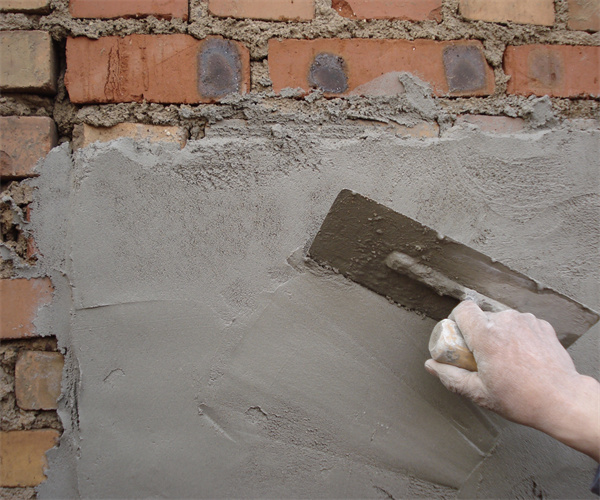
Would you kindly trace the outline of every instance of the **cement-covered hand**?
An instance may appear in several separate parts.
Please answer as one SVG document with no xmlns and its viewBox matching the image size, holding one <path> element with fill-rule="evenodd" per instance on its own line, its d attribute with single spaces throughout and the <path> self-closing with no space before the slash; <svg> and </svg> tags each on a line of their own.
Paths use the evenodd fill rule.
<svg viewBox="0 0 600 500">
<path fill-rule="evenodd" d="M 539 429 L 566 444 L 600 461 L 600 383 L 594 379 L 578 373 L 570 356 L 560 343 L 551 325 L 530 314 L 524 314 L 511 310 L 495 313 L 483 312 L 473 301 L 465 301 L 455 308 L 450 316 L 458 325 L 477 362 L 478 372 L 473 372 L 428 360 L 425 366 L 429 372 L 438 376 L 443 384 L 450 390 L 468 397 L 478 404 L 495 412 L 510 420 Z"/>
</svg>

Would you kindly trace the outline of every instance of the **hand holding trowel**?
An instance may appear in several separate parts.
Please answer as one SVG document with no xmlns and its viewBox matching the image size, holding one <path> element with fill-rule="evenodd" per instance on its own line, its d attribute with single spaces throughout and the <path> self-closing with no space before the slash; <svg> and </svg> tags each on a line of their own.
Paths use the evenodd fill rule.
<svg viewBox="0 0 600 500">
<path fill-rule="evenodd" d="M 593 423 L 600 399 L 599 385 L 596 380 L 578 374 L 568 354 L 559 344 L 567 348 L 599 320 L 598 314 L 585 306 L 476 251 L 384 206 L 345 189 L 338 195 L 309 251 L 311 258 L 403 306 L 420 312 L 439 321 L 431 335 L 429 346 L 434 361 L 427 361 L 428 370 L 438 375 L 446 387 L 464 395 L 512 420 L 537 428 L 598 460 L 600 437 Z M 510 363 L 494 362 L 481 367 L 481 373 L 472 373 L 447 365 L 453 365 L 475 372 L 477 364 L 458 326 L 464 326 L 476 353 L 498 360 L 498 356 L 514 356 Z M 523 341 L 509 346 L 504 336 L 523 331 Z M 516 373 L 501 372 L 512 363 Z M 447 318 L 454 309 L 455 321 Z M 534 314 L 519 314 L 511 309 Z"/>
</svg>

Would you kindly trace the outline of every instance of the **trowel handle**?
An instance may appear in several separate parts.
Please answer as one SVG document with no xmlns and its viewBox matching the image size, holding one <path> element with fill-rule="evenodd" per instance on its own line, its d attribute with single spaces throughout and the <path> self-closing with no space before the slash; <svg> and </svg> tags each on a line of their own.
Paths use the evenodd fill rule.
<svg viewBox="0 0 600 500">
<path fill-rule="evenodd" d="M 453 321 L 449 319 L 444 319 L 436 324 L 431 334 L 429 344 L 429 350 L 432 357 L 435 361 L 456 366 L 471 371 L 477 371 L 477 365 L 473 354 L 469 349 L 457 324 Z"/>
</svg>

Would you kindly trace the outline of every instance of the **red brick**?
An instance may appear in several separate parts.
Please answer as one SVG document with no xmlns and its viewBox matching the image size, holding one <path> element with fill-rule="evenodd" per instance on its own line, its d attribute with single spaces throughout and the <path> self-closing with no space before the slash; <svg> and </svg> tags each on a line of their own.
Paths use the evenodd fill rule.
<svg viewBox="0 0 600 500">
<path fill-rule="evenodd" d="M 490 22 L 513 22 L 523 24 L 530 24 L 552 26 L 555 20 L 554 0 L 460 0 L 460 12 L 462 16 L 468 19 L 485 21 Z"/>
<path fill-rule="evenodd" d="M 16 339 L 36 336 L 35 328 L 33 324 L 39 308 L 51 302 L 53 290 L 50 280 L 46 277 L 36 279 L 0 279 L 0 339 Z"/>
<path fill-rule="evenodd" d="M 57 62 L 55 52 L 50 33 L 42 31 L 5 31 L 0 33 L 0 91 L 26 92 L 48 94 L 55 94 L 57 86 Z"/>
<path fill-rule="evenodd" d="M 35 174 L 33 170 L 38 160 L 44 157 L 57 143 L 57 131 L 54 121 L 47 117 L 11 117 L 0 117 L 0 173 L 1 177 L 16 178 L 29 177 Z"/>
<path fill-rule="evenodd" d="M 315 40 L 281 40 L 270 40 L 268 57 L 270 76 L 276 93 L 285 88 L 300 88 L 306 91 L 312 88 L 320 88 L 327 96 L 349 94 L 358 87 L 371 88 L 366 84 L 393 72 L 409 72 L 431 85 L 436 95 L 470 95 L 475 96 L 492 94 L 494 89 L 494 77 L 492 69 L 484 59 L 481 42 L 473 41 L 439 42 L 427 40 L 321 39 Z"/>
<path fill-rule="evenodd" d="M 332 0 L 332 7 L 345 17 L 363 19 L 398 19 L 415 21 L 428 20 L 432 20 L 441 21 L 441 0 Z"/>
<path fill-rule="evenodd" d="M 210 14 L 221 17 L 248 18 L 265 20 L 286 21 L 292 20 L 301 21 L 314 19 L 314 0 L 209 0 L 208 7 Z"/>
<path fill-rule="evenodd" d="M 50 11 L 50 0 L 0 0 L 0 11 L 5 12 L 15 12 L 38 13 L 46 13 Z"/>
<path fill-rule="evenodd" d="M 61 393 L 61 383 L 64 360 L 62 354 L 57 352 L 29 351 L 20 351 L 17 360 L 15 370 L 15 395 L 19 408 L 27 410 L 49 410 L 57 408 L 57 401 Z"/>
<path fill-rule="evenodd" d="M 138 17 L 151 15 L 158 18 L 178 18 L 187 20 L 188 16 L 188 0 L 70 0 L 69 10 L 72 16 L 76 18 L 99 18 L 110 19 L 122 17 Z"/>
<path fill-rule="evenodd" d="M 67 67 L 65 82 L 71 101 L 77 103 L 155 102 L 162 103 L 200 103 L 216 102 L 232 92 L 247 93 L 250 87 L 250 75 L 249 52 L 241 43 L 214 37 L 198 40 L 188 35 L 132 35 L 124 37 L 105 37 L 95 40 L 84 38 L 68 38 L 66 47 Z"/>
<path fill-rule="evenodd" d="M 577 30 L 584 30 L 593 32 L 600 31 L 600 0 L 568 0 L 569 19 L 568 26 L 570 29 Z"/>
<path fill-rule="evenodd" d="M 43 482 L 46 478 L 44 471 L 47 467 L 47 461 L 45 453 L 56 445 L 60 434 L 55 430 L 47 429 L 42 430 L 20 431 L 0 432 L 0 487 L 29 487 L 36 486 Z"/>
<path fill-rule="evenodd" d="M 583 97 L 600 95 L 600 47 L 592 46 L 527 45 L 522 46 L 511 46 L 506 49 L 504 60 L 504 71 L 511 77 L 507 89 L 508 93 L 523 95 L 548 95 L 552 97 Z"/>
</svg>

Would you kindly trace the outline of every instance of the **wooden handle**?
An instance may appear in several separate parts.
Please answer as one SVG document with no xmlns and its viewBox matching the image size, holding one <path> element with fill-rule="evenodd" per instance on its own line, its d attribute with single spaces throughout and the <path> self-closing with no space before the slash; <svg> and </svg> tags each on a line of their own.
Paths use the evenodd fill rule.
<svg viewBox="0 0 600 500">
<path fill-rule="evenodd" d="M 432 357 L 435 361 L 456 366 L 471 371 L 477 371 L 477 365 L 473 354 L 468 347 L 457 324 L 453 321 L 449 319 L 444 319 L 436 324 L 431 334 L 429 344 L 429 350 Z"/>
</svg>

